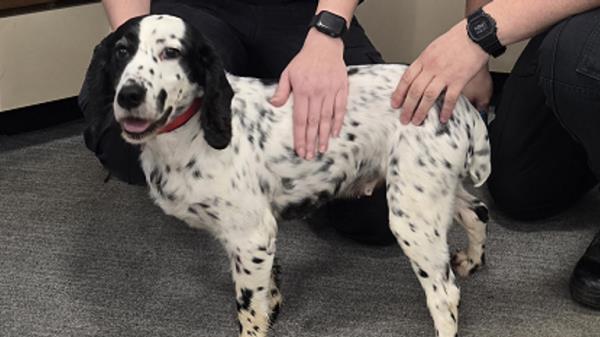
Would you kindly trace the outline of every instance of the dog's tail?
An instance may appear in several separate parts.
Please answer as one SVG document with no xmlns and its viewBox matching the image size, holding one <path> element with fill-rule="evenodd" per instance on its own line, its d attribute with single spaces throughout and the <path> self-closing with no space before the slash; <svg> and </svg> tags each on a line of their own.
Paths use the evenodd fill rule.
<svg viewBox="0 0 600 337">
<path fill-rule="evenodd" d="M 477 114 L 474 124 L 471 129 L 470 144 L 467 156 L 467 168 L 472 181 L 477 188 L 485 183 L 491 172 L 490 149 L 489 138 L 486 124 L 474 107 L 469 107 L 474 110 L 473 113 Z"/>
</svg>

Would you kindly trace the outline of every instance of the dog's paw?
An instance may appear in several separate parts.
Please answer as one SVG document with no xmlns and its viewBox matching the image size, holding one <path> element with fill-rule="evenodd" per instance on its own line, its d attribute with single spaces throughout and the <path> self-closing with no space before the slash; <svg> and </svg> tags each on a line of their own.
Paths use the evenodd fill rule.
<svg viewBox="0 0 600 337">
<path fill-rule="evenodd" d="M 466 251 L 462 250 L 453 254 L 452 259 L 452 265 L 455 272 L 461 277 L 465 278 L 471 275 L 480 268 L 483 264 L 482 257 L 476 256 L 469 256 Z"/>
</svg>

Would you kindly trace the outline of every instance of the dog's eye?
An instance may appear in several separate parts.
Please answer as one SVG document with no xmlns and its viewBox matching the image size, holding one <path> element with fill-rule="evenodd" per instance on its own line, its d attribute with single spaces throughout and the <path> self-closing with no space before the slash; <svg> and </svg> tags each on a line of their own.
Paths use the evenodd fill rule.
<svg viewBox="0 0 600 337">
<path fill-rule="evenodd" d="M 126 58 L 129 56 L 129 52 L 127 48 L 124 46 L 118 46 L 116 50 L 115 49 L 115 54 L 117 58 L 122 59 Z"/>
<path fill-rule="evenodd" d="M 168 47 L 164 49 L 163 50 L 160 55 L 160 58 L 163 60 L 175 59 L 179 57 L 181 54 L 181 52 L 177 49 L 169 47 Z"/>
</svg>

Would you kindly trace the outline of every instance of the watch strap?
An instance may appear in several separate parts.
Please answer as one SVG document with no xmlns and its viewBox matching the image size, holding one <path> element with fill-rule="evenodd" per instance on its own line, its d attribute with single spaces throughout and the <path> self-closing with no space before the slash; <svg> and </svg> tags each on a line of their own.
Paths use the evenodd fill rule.
<svg viewBox="0 0 600 337">
<path fill-rule="evenodd" d="M 337 38 L 342 36 L 347 30 L 347 24 L 346 19 L 338 15 L 328 11 L 322 11 L 317 14 L 313 16 L 310 22 L 309 27 L 313 27 L 319 31 L 331 37 Z M 339 20 L 340 25 L 340 29 L 337 31 L 332 30 L 331 27 L 326 26 L 321 24 L 322 16 L 326 15 L 331 19 L 335 19 Z"/>
<path fill-rule="evenodd" d="M 473 39 L 469 33 L 469 37 L 477 44 L 487 53 L 495 58 L 501 56 L 507 50 L 506 46 L 502 45 L 497 36 L 497 30 L 496 21 L 487 13 L 481 8 L 468 16 L 467 20 L 468 26 L 477 18 L 481 17 L 485 17 L 489 19 L 492 24 L 493 31 L 489 35 L 482 39 L 478 40 Z"/>
</svg>

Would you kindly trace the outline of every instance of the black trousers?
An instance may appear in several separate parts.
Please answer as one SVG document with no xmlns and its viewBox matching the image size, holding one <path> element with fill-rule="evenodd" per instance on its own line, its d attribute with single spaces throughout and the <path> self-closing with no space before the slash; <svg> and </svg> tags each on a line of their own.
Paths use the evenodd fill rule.
<svg viewBox="0 0 600 337">
<path fill-rule="evenodd" d="M 490 124 L 490 136 L 492 152 L 492 174 L 488 183 L 489 189 L 499 208 L 516 219 L 539 219 L 557 214 L 570 206 L 597 184 L 600 177 L 600 8 L 575 16 L 563 21 L 531 40 L 520 57 L 506 83 L 497 111 L 497 118 Z"/>
<path fill-rule="evenodd" d="M 223 61 L 226 69 L 235 75 L 265 78 L 278 78 L 292 58 L 300 51 L 308 31 L 308 24 L 315 12 L 317 1 L 307 0 L 280 1 L 275 5 L 273 0 L 267 4 L 255 5 L 233 0 L 206 0 L 198 1 L 188 0 L 172 1 L 162 0 L 152 2 L 151 12 L 158 14 L 169 14 L 181 17 L 194 26 L 210 41 Z M 347 202 L 337 202 L 327 207 L 325 212 L 331 219 L 330 223 L 341 231 L 357 240 L 369 243 L 382 244 L 395 241 L 387 225 L 387 208 L 385 198 L 385 193 L 382 189 L 375 192 L 375 197 Z M 145 179 L 139 163 L 139 149 L 125 142 L 120 136 L 121 130 L 114 121 L 108 129 L 100 130 L 90 125 L 86 131 L 86 143 L 96 155 L 111 175 L 131 184 L 145 184 Z M 374 47 L 357 21 L 354 18 L 349 29 L 343 38 L 345 47 L 344 58 L 346 65 L 384 63 L 381 55 Z M 86 117 L 90 114 L 86 113 L 88 96 L 86 80 L 79 97 L 79 104 Z M 93 137 L 98 141 L 89 141 Z"/>
</svg>

